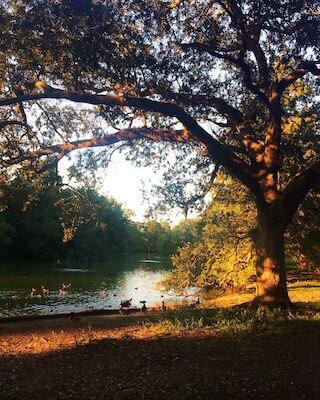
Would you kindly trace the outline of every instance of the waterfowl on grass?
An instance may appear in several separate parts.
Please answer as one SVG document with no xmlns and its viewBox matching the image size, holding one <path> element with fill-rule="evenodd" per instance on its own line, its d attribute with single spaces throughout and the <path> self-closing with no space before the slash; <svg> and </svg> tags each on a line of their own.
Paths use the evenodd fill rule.
<svg viewBox="0 0 320 400">
<path fill-rule="evenodd" d="M 143 312 L 146 312 L 147 308 L 145 304 L 147 302 L 145 301 L 141 301 L 139 302 L 143 304 L 141 308 L 142 313 Z"/>
<path fill-rule="evenodd" d="M 196 298 L 198 299 L 196 301 L 193 305 L 194 308 L 198 308 L 200 305 L 200 298 Z"/>
<path fill-rule="evenodd" d="M 132 298 L 129 299 L 121 301 L 120 305 L 123 307 L 130 307 L 132 299 Z"/>
<path fill-rule="evenodd" d="M 162 301 L 162 305 L 161 309 L 164 313 L 167 309 L 165 305 L 164 302 L 165 301 Z"/>
</svg>

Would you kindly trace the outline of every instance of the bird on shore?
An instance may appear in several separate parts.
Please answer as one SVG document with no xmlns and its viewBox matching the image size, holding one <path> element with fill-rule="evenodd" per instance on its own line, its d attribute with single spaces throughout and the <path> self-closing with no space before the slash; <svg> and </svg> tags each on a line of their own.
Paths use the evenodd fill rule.
<svg viewBox="0 0 320 400">
<path fill-rule="evenodd" d="M 161 309 L 164 313 L 167 309 L 165 305 L 164 302 L 165 301 L 162 301 L 162 305 Z"/>
<path fill-rule="evenodd" d="M 81 318 L 77 316 L 72 312 L 71 311 L 70 316 L 71 321 L 76 322 L 80 322 L 81 320 Z"/>
<path fill-rule="evenodd" d="M 132 298 L 129 299 L 121 301 L 120 305 L 123 307 L 130 307 L 132 299 Z"/>
<path fill-rule="evenodd" d="M 146 312 L 147 310 L 146 304 L 145 306 L 146 301 L 141 301 L 139 302 L 143 304 L 141 308 L 141 310 L 142 312 Z"/>
</svg>

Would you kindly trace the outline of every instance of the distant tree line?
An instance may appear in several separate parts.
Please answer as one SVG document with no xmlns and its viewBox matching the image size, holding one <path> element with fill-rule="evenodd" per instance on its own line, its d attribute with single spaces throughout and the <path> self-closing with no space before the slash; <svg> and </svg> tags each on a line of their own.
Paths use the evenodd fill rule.
<svg viewBox="0 0 320 400">
<path fill-rule="evenodd" d="M 126 210 L 114 199 L 100 195 L 93 188 L 85 187 L 75 189 L 61 185 L 54 180 L 51 173 L 38 176 L 30 172 L 20 172 L 14 179 L 1 182 L 0 194 L 0 258 L 21 258 L 51 260 L 60 259 L 83 260 L 100 260 L 108 258 L 120 253 L 141 252 L 155 252 L 166 255 L 176 252 L 177 248 L 187 241 L 192 240 L 187 221 L 179 228 L 171 228 L 168 223 L 161 223 L 154 221 L 142 223 L 133 222 L 130 218 L 132 214 Z"/>
</svg>

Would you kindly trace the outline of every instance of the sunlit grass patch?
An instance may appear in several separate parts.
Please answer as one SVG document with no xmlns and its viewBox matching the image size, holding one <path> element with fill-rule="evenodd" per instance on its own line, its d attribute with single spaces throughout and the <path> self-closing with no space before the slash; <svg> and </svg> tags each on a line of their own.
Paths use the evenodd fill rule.
<svg viewBox="0 0 320 400">
<path fill-rule="evenodd" d="M 311 304 L 301 306 L 299 311 L 295 312 L 288 310 L 276 309 L 272 310 L 255 310 L 243 308 L 242 309 L 226 308 L 204 309 L 181 308 L 171 312 L 157 319 L 152 319 L 141 321 L 141 329 L 160 334 L 168 334 L 172 333 L 179 334 L 189 331 L 207 331 L 213 333 L 224 333 L 255 332 L 269 330 L 289 328 L 302 321 L 316 321 L 320 322 L 320 303 L 309 303 Z"/>
<path fill-rule="evenodd" d="M 88 325 L 87 327 L 71 332 L 62 330 L 56 331 L 53 330 L 49 332 L 43 333 L 18 334 L 10 335 L 5 335 L 0 337 L 0 354 L 4 355 L 9 354 L 17 355 L 21 354 L 37 354 L 44 353 L 66 349 L 88 344 L 95 340 L 99 339 L 99 335 Z"/>
<path fill-rule="evenodd" d="M 316 280 L 310 280 L 308 281 L 299 281 L 292 283 L 288 284 L 289 295 L 291 300 L 295 303 L 315 303 L 320 302 L 320 281 Z"/>
</svg>

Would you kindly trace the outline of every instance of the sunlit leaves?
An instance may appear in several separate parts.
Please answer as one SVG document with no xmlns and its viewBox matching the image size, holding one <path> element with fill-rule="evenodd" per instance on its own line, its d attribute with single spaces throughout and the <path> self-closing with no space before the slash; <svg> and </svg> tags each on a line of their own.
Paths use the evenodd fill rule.
<svg viewBox="0 0 320 400">
<path fill-rule="evenodd" d="M 194 286 L 207 289 L 212 287 L 221 288 L 245 286 L 254 272 L 254 253 L 250 236 L 250 229 L 254 228 L 255 218 L 255 211 L 247 191 L 241 185 L 221 174 L 215 184 L 211 202 L 207 207 L 201 218 L 201 233 L 194 242 L 184 245 L 173 258 L 173 264 L 176 268 L 168 278 L 166 284 L 180 290 L 189 286 Z M 237 200 L 232 196 L 237 193 Z"/>
</svg>

